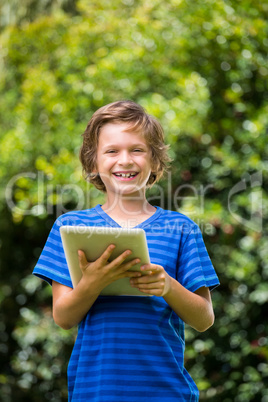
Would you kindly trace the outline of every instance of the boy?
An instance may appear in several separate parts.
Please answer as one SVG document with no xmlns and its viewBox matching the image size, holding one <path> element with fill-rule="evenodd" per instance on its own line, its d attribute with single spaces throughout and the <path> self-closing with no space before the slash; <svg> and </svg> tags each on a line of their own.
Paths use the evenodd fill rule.
<svg viewBox="0 0 268 402">
<path fill-rule="evenodd" d="M 78 324 L 78 334 L 68 368 L 68 379 L 69 401 L 116 402 L 149 402 L 198 401 L 198 389 L 184 367 L 184 321 L 199 331 L 204 331 L 213 324 L 214 318 L 210 292 L 219 282 L 206 250 L 200 230 L 194 222 L 182 214 L 150 205 L 145 196 L 146 188 L 158 181 L 167 167 L 168 157 L 162 129 L 158 121 L 146 113 L 142 107 L 130 101 L 119 101 L 105 106 L 95 112 L 85 131 L 80 156 L 84 171 L 90 180 L 97 188 L 106 193 L 106 202 L 88 210 L 70 212 L 59 217 L 53 227 L 43 251 L 33 273 L 52 284 L 53 298 L 53 316 L 56 323 L 66 330 Z M 89 263 L 82 250 L 78 251 L 82 277 L 78 285 L 73 290 L 62 246 L 59 231 L 60 226 L 65 224 L 118 227 L 137 227 L 145 229 L 151 263 L 141 267 L 145 275 L 128 270 L 139 261 L 123 262 L 131 250 L 127 250 L 111 262 L 107 262 L 114 246 L 109 246 L 98 260 Z M 110 283 L 122 277 L 128 277 L 132 286 L 140 289 L 141 297 L 129 296 L 100 296 L 100 291 Z M 152 297 L 144 296 L 149 293 Z"/>
</svg>

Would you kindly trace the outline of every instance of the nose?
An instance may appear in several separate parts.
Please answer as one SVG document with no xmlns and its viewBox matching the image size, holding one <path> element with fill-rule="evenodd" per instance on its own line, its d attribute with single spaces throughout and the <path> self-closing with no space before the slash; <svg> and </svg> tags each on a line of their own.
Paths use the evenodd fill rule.
<svg viewBox="0 0 268 402">
<path fill-rule="evenodd" d="M 123 166 L 127 165 L 126 166 L 130 164 L 133 164 L 132 158 L 130 153 L 127 151 L 122 151 L 120 154 L 118 163 L 120 164 L 118 165 L 125 165 Z"/>
</svg>

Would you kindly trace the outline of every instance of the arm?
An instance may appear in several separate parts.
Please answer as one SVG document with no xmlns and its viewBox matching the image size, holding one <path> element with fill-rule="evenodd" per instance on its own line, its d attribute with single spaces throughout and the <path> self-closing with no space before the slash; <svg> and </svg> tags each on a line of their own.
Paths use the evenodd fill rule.
<svg viewBox="0 0 268 402">
<path fill-rule="evenodd" d="M 82 277 L 77 286 L 73 289 L 53 281 L 52 285 L 53 303 L 53 316 L 55 323 L 64 329 L 69 329 L 78 324 L 84 317 L 92 306 L 102 290 L 109 284 L 121 278 L 128 277 L 132 278 L 141 276 L 140 272 L 127 271 L 140 260 L 135 259 L 126 263 L 123 262 L 131 252 L 127 250 L 111 262 L 109 264 L 108 260 L 115 246 L 111 244 L 104 252 L 100 258 L 92 262 L 88 262 L 83 251 L 78 252 L 80 268 L 82 272 Z"/>
<path fill-rule="evenodd" d="M 86 290 L 86 286 L 79 282 L 79 283 L 75 289 L 70 288 L 61 284 L 57 282 L 53 281 L 52 283 L 53 305 L 53 316 L 55 323 L 64 329 L 70 329 L 81 321 L 89 310 L 97 298 L 99 294 L 91 294 Z"/>
<path fill-rule="evenodd" d="M 213 325 L 214 321 L 214 313 L 209 289 L 207 287 L 203 287 L 199 288 L 196 292 L 192 292 L 183 287 L 180 283 L 175 280 L 176 279 L 171 278 L 171 289 L 163 296 L 165 300 L 175 312 L 181 319 L 199 332 L 203 332 Z"/>
<path fill-rule="evenodd" d="M 162 266 L 153 264 L 149 264 L 140 268 L 149 272 L 148 274 L 139 278 L 132 278 L 131 281 L 132 286 L 136 287 L 142 292 L 151 294 L 157 296 L 162 296 L 177 315 L 186 323 L 198 331 L 203 332 L 213 325 L 214 321 L 214 314 L 209 289 L 205 287 L 202 287 L 195 292 L 189 291 L 173 278 L 168 275 Z"/>
</svg>

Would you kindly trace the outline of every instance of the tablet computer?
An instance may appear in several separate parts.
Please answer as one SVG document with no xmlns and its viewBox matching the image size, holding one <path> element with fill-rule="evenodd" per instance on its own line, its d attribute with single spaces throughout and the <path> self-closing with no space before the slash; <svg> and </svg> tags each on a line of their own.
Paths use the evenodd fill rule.
<svg viewBox="0 0 268 402">
<path fill-rule="evenodd" d="M 81 279 L 82 275 L 79 265 L 78 254 L 79 249 L 85 252 L 88 261 L 94 261 L 99 258 L 110 244 L 115 244 L 116 246 L 111 255 L 109 261 L 113 260 L 129 248 L 133 252 L 124 261 L 124 263 L 139 257 L 141 262 L 133 266 L 130 270 L 140 271 L 140 266 L 150 262 L 145 232 L 142 228 L 134 228 L 130 229 L 124 228 L 100 227 L 80 226 L 61 226 L 60 230 L 63 246 L 71 278 L 74 288 Z M 145 296 L 147 295 L 141 292 L 136 288 L 130 287 L 129 278 L 122 278 L 112 283 L 102 290 L 101 295 L 122 295 Z"/>
</svg>

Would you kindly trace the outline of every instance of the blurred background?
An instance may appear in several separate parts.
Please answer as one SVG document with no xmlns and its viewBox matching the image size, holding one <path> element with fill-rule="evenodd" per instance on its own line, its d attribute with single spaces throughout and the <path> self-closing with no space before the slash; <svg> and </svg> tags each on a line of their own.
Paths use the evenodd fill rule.
<svg viewBox="0 0 268 402">
<path fill-rule="evenodd" d="M 69 210 L 90 208 L 104 201 L 104 195 L 83 180 L 78 155 L 84 129 L 93 112 L 102 105 L 121 99 L 133 99 L 162 122 L 173 161 L 170 172 L 147 195 L 151 204 L 183 212 L 199 224 L 221 284 L 212 294 L 216 317 L 214 326 L 202 334 L 186 327 L 186 367 L 200 388 L 200 400 L 226 402 L 267 402 L 268 352 L 267 332 L 268 268 L 267 214 L 268 206 L 268 94 L 267 89 L 268 3 L 248 0 L 154 0 L 76 0 L 2 0 L 0 7 L 0 249 L 1 256 L 0 275 L 0 367 L 1 401 L 67 401 L 66 369 L 77 330 L 64 331 L 54 324 L 51 315 L 51 288 L 31 274 L 56 217 Z"/>
</svg>

